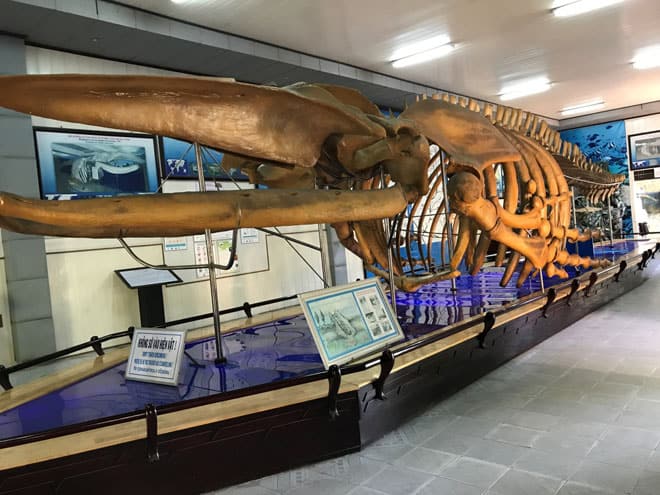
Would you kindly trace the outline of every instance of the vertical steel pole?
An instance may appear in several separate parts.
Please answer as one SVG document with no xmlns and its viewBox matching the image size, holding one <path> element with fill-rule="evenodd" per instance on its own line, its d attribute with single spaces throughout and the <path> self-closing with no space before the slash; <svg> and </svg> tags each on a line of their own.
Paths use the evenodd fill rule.
<svg viewBox="0 0 660 495">
<path fill-rule="evenodd" d="M 613 229 L 612 210 L 610 198 L 607 199 L 608 203 L 608 214 L 609 218 L 610 236 L 610 246 L 613 246 L 613 242 L 614 236 Z"/>
<path fill-rule="evenodd" d="M 445 214 L 448 237 L 448 245 L 447 243 L 449 259 L 451 260 L 454 250 L 453 228 L 450 222 L 450 211 L 448 197 L 448 192 L 446 168 L 446 154 L 442 150 L 440 156 L 441 161 L 443 186 L 443 191 L 445 206 Z M 456 293 L 456 283 L 455 278 L 451 278 L 451 290 Z M 444 249 L 443 245 L 440 249 Z"/>
<path fill-rule="evenodd" d="M 323 280 L 324 287 L 326 288 L 334 286 L 335 282 L 331 266 L 330 256 L 328 251 L 329 247 L 329 238 L 326 224 L 318 224 L 319 243 L 321 259 Z"/>
<path fill-rule="evenodd" d="M 571 186 L 572 211 L 573 215 L 573 225 L 574 229 L 578 230 L 577 221 L 576 209 L 575 198 L 575 190 L 574 186 Z M 579 241 L 576 241 L 575 245 L 576 251 L 576 253 L 579 257 Z"/>
<path fill-rule="evenodd" d="M 394 316 L 397 316 L 396 295 L 396 288 L 394 280 L 393 263 L 391 236 L 390 219 L 386 217 L 383 221 L 385 236 L 388 241 L 387 249 L 388 269 L 390 290 L 391 304 Z M 381 189 L 386 188 L 384 169 L 381 167 L 380 171 Z"/>
<path fill-rule="evenodd" d="M 206 244 L 208 268 L 211 297 L 216 349 L 216 364 L 227 362 L 223 353 L 219 309 L 218 295 L 215 270 L 215 263 L 211 230 L 206 228 L 204 232 Z M 195 154 L 198 171 L 198 180 L 201 193 L 206 191 L 206 186 L 203 167 L 203 160 L 201 146 L 195 142 Z"/>
</svg>

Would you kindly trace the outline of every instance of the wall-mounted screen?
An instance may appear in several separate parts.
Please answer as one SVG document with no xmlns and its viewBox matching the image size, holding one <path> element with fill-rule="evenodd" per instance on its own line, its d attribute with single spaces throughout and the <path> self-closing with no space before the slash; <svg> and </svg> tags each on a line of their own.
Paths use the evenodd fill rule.
<svg viewBox="0 0 660 495">
<path fill-rule="evenodd" d="M 88 132 L 75 130 L 35 128 L 35 142 L 40 176 L 41 196 L 45 199 L 80 199 L 94 197 L 107 197 L 126 194 L 141 194 L 157 192 L 159 185 L 156 140 L 154 136 L 138 134 Z"/>
<path fill-rule="evenodd" d="M 630 168 L 633 170 L 660 166 L 660 130 L 646 133 L 633 135 L 629 136 L 630 164 Z"/>
<path fill-rule="evenodd" d="M 197 162 L 193 143 L 168 137 L 161 137 L 161 146 L 163 159 L 162 164 L 163 168 L 162 175 L 164 179 L 198 179 Z M 224 181 L 233 180 L 246 182 L 249 178 L 237 169 L 231 169 L 229 175 L 222 167 L 223 152 L 202 145 L 201 150 L 203 166 L 205 180 L 210 181 L 220 180 Z"/>
</svg>

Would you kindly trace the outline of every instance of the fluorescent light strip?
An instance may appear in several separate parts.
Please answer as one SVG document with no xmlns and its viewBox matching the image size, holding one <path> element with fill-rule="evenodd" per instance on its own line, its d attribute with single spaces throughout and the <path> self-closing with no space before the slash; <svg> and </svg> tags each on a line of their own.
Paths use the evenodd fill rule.
<svg viewBox="0 0 660 495">
<path fill-rule="evenodd" d="M 567 107 L 563 108 L 560 112 L 563 116 L 567 116 L 579 114 L 597 110 L 601 109 L 605 106 L 605 102 L 602 100 L 595 101 Z"/>
<path fill-rule="evenodd" d="M 439 58 L 446 55 L 455 49 L 455 45 L 450 43 L 441 46 L 395 60 L 391 63 L 394 68 L 399 68 L 406 67 L 411 65 L 418 64 Z"/>
<path fill-rule="evenodd" d="M 451 41 L 448 35 L 443 34 L 424 39 L 423 40 L 407 44 L 396 50 L 392 55 L 389 60 L 394 61 L 436 48 L 450 43 Z"/>
<path fill-rule="evenodd" d="M 648 69 L 660 66 L 660 45 L 653 45 L 645 48 L 639 51 L 633 60 L 633 67 L 636 69 Z"/>
<path fill-rule="evenodd" d="M 535 78 L 512 84 L 503 88 L 499 96 L 501 101 L 506 101 L 546 91 L 550 89 L 552 85 L 548 79 L 544 77 Z"/>
<path fill-rule="evenodd" d="M 598 9 L 621 3 L 625 0 L 578 0 L 552 9 L 552 11 L 555 16 L 560 17 L 568 17 L 583 14 Z"/>
</svg>

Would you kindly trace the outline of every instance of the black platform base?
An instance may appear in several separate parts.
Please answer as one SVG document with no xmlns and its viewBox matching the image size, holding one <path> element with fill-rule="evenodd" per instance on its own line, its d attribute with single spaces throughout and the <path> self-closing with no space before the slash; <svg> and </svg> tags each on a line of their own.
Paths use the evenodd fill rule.
<svg viewBox="0 0 660 495">
<path fill-rule="evenodd" d="M 570 307 L 564 297 L 548 307 L 546 319 L 541 309 L 536 309 L 502 325 L 495 324 L 480 346 L 478 336 L 390 375 L 384 387 L 385 400 L 377 399 L 372 384 L 338 396 L 338 417 L 333 420 L 328 416 L 328 399 L 319 399 L 160 436 L 157 440 L 158 461 L 148 454 L 156 447 L 146 440 L 134 442 L 0 472 L 0 494 L 28 495 L 55 494 L 183 494 L 209 491 L 323 459 L 355 451 L 395 428 L 408 418 L 442 397 L 447 396 L 566 327 L 598 307 L 640 285 L 644 280 L 644 273 L 633 266 L 620 275 L 618 283 L 612 278 L 595 283 L 587 293 L 580 291 L 572 297 Z M 327 383 L 320 382 L 318 386 L 327 387 Z"/>
</svg>

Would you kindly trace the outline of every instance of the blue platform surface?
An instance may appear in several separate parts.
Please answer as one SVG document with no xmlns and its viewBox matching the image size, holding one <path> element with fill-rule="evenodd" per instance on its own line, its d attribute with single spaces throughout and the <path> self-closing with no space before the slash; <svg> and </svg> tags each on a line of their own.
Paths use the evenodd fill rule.
<svg viewBox="0 0 660 495">
<path fill-rule="evenodd" d="M 213 338 L 187 344 L 188 354 L 204 367 L 197 367 L 187 355 L 184 359 L 178 387 L 124 380 L 126 362 L 0 414 L 0 440 L 32 434 L 52 429 L 141 410 L 148 404 L 159 406 L 274 382 L 321 371 L 323 366 L 312 336 L 303 316 L 290 318 L 237 331 L 223 336 L 223 343 L 227 364 L 214 365 L 215 343 Z M 452 291 L 450 280 L 424 286 L 416 293 L 397 292 L 397 315 L 407 339 L 413 339 L 440 328 L 492 309 L 540 290 L 540 277 L 531 278 L 519 289 L 515 287 L 516 275 L 506 287 L 500 287 L 499 282 L 504 268 L 486 268 L 475 276 L 464 275 L 456 279 L 456 292 Z M 634 241 L 609 245 L 596 246 L 596 256 L 613 260 L 637 247 Z M 556 278 L 544 280 L 546 288 L 562 281 Z"/>
</svg>

